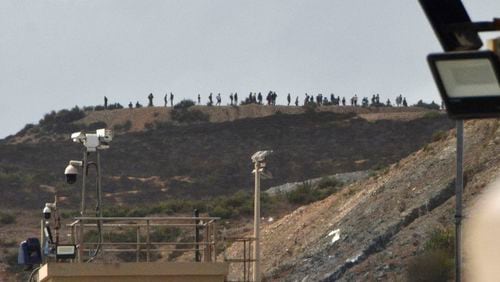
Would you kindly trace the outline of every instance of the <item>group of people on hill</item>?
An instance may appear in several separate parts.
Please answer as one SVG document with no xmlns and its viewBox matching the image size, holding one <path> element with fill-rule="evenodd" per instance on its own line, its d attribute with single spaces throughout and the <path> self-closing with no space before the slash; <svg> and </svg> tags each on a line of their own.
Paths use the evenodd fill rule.
<svg viewBox="0 0 500 282">
<path fill-rule="evenodd" d="M 329 98 L 320 93 L 314 96 L 306 93 L 302 105 L 314 105 L 321 106 L 326 105 L 347 106 L 346 97 L 336 96 L 332 93 Z M 252 104 L 265 105 L 276 105 L 278 94 L 274 91 L 269 91 L 265 97 L 265 103 L 264 101 L 264 97 L 261 92 L 250 92 L 248 96 L 241 102 L 241 105 Z M 381 106 L 392 107 L 391 99 L 387 99 L 385 103 L 381 102 L 379 94 L 373 94 L 371 98 L 363 97 L 359 106 L 358 101 L 358 96 L 356 94 L 350 98 L 350 105 L 355 107 L 360 106 L 364 107 L 373 106 Z M 222 106 L 222 97 L 220 92 L 215 97 L 215 104 L 213 92 L 208 95 L 207 106 Z M 164 95 L 164 107 L 174 106 L 174 94 L 171 92 Z M 400 94 L 395 98 L 395 106 L 400 107 L 409 107 L 405 97 Z M 238 93 L 230 93 L 229 98 L 231 106 L 237 106 L 239 102 L 238 97 Z M 153 107 L 154 105 L 153 101 L 154 97 L 153 93 L 151 93 L 147 96 L 148 100 L 148 107 Z M 290 93 L 286 96 L 287 104 L 288 106 L 292 105 L 292 97 Z M 201 95 L 197 94 L 197 104 L 201 106 L 202 100 Z M 294 105 L 299 107 L 299 96 L 296 96 L 294 100 Z M 104 108 L 108 109 L 108 99 L 105 95 L 104 100 Z M 135 108 L 142 108 L 142 103 L 141 105 L 138 100 L 135 104 Z M 134 105 L 131 100 L 127 107 L 134 108 Z"/>
</svg>

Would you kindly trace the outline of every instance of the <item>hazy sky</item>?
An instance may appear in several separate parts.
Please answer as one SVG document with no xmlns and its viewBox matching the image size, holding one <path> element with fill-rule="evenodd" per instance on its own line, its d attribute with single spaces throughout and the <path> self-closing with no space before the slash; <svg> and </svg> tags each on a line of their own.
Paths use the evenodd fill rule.
<svg viewBox="0 0 500 282">
<path fill-rule="evenodd" d="M 241 97 L 252 91 L 276 90 L 282 103 L 288 92 L 302 98 L 305 92 L 342 95 L 348 97 L 356 93 L 360 96 L 380 93 L 384 100 L 402 93 L 412 104 L 418 99 L 429 101 L 439 99 L 425 59 L 427 53 L 442 50 L 416 0 L 350 0 L 346 1 L 320 0 L 261 0 L 257 1 L 231 0 L 50 0 L 0 0 L 0 137 L 15 133 L 27 123 L 36 123 L 46 112 L 75 106 L 102 104 L 105 94 L 111 101 L 126 105 L 130 101 L 146 104 L 148 93 L 153 92 L 157 105 L 167 91 L 175 93 L 177 102 L 182 98 L 194 98 L 201 92 L 204 103 L 209 92 L 224 94 L 224 105 L 228 100 L 227 93 L 237 91 Z M 464 1 L 473 20 L 487 20 L 500 15 L 500 0 L 470 0 Z"/>
</svg>

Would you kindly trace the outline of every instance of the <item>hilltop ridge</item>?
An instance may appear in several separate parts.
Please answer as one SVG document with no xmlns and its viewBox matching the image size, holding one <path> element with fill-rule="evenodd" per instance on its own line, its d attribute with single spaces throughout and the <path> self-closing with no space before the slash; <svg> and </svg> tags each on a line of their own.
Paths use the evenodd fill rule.
<svg viewBox="0 0 500 282">
<path fill-rule="evenodd" d="M 116 134 L 145 131 L 153 128 L 158 124 L 164 124 L 173 123 L 178 125 L 189 124 L 184 122 L 179 123 L 172 117 L 173 107 L 152 107 L 112 109 L 86 110 L 89 106 L 82 109 L 76 107 L 71 110 L 62 110 L 58 112 L 53 111 L 45 116 L 38 124 L 27 124 L 25 128 L 14 135 L 9 136 L 3 141 L 9 143 L 35 143 L 41 140 L 63 140 L 72 130 L 77 131 L 83 129 L 93 130 L 99 127 L 105 127 L 114 130 Z M 206 122 L 215 123 L 229 122 L 241 119 L 253 119 L 266 117 L 278 114 L 298 115 L 310 112 L 320 113 L 325 112 L 341 114 L 354 114 L 369 121 L 382 120 L 393 120 L 406 121 L 420 118 L 429 113 L 439 113 L 437 111 L 416 107 L 363 107 L 341 106 L 323 106 L 319 107 L 311 106 L 302 107 L 288 106 L 269 106 L 253 104 L 238 106 L 193 106 L 186 109 L 191 113 L 200 113 L 206 116 Z M 56 128 L 50 130 L 50 134 L 44 134 L 43 126 L 49 116 L 49 123 L 57 122 L 58 114 L 62 116 Z"/>
</svg>

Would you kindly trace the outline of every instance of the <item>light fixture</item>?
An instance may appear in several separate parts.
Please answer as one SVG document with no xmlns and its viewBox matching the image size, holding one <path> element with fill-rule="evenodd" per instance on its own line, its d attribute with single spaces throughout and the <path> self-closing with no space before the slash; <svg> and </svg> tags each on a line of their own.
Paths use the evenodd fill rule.
<svg viewBox="0 0 500 282">
<path fill-rule="evenodd" d="M 454 119 L 487 118 L 500 116 L 500 65 L 499 60 L 496 54 L 490 51 L 471 51 L 467 52 L 457 52 L 433 54 L 428 56 L 428 61 L 434 78 L 442 98 L 445 103 L 449 116 Z"/>
<path fill-rule="evenodd" d="M 419 0 L 422 7 L 445 53 L 428 55 L 428 60 L 433 76 L 445 105 L 449 116 L 453 119 L 463 119 L 500 117 L 500 89 L 499 84 L 500 76 L 499 57 L 492 51 L 476 51 L 484 45 L 478 32 L 491 31 L 496 31 L 500 29 L 500 19 L 495 18 L 491 21 L 472 22 L 461 0 Z"/>
</svg>

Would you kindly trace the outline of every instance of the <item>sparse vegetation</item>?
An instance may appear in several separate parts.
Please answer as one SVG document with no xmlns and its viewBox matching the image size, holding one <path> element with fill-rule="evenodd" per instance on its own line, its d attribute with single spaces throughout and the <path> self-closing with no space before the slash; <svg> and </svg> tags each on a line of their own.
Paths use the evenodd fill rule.
<svg viewBox="0 0 500 282">
<path fill-rule="evenodd" d="M 76 106 L 70 110 L 63 109 L 57 112 L 53 111 L 47 114 L 39 121 L 39 125 L 42 130 L 48 132 L 61 133 L 65 133 L 74 131 L 78 129 L 77 127 L 73 122 L 85 117 L 85 112 L 78 107 Z"/>
<path fill-rule="evenodd" d="M 408 265 L 407 274 L 408 281 L 412 282 L 435 281 L 448 281 L 453 278 L 454 260 L 454 234 L 452 229 L 441 229 L 433 232 L 430 238 L 425 244 L 423 253 L 413 258 Z"/>
<path fill-rule="evenodd" d="M 15 216 L 10 213 L 2 212 L 0 212 L 0 226 L 4 225 L 11 224 L 15 223 L 16 219 L 15 220 Z"/>
<path fill-rule="evenodd" d="M 342 183 L 333 177 L 326 177 L 322 179 L 318 183 L 315 187 L 309 182 L 305 182 L 296 189 L 285 194 L 289 202 L 293 204 L 298 204 L 303 205 L 311 203 L 317 201 L 321 200 L 337 192 Z"/>
<path fill-rule="evenodd" d="M 432 119 L 439 118 L 442 114 L 437 111 L 428 111 L 430 112 L 426 112 L 423 117 L 428 119 Z"/>
<path fill-rule="evenodd" d="M 188 110 L 188 108 L 181 108 L 179 109 L 175 109 L 171 111 L 171 119 L 174 121 L 181 123 L 188 123 L 205 122 L 209 120 L 209 118 L 208 114 L 206 114 L 199 110 Z"/>
<path fill-rule="evenodd" d="M 132 122 L 129 120 L 128 120 L 122 124 L 118 124 L 114 125 L 113 130 L 116 132 L 127 132 L 131 129 L 132 125 Z"/>
<path fill-rule="evenodd" d="M 185 110 L 195 105 L 195 102 L 191 100 L 187 99 L 185 99 L 173 106 L 175 110 L 180 110 L 184 109 Z"/>
<path fill-rule="evenodd" d="M 444 131 L 440 130 L 435 132 L 434 132 L 432 136 L 432 142 L 436 142 L 442 140 L 444 140 L 448 135 L 448 133 Z"/>
<path fill-rule="evenodd" d="M 316 112 L 317 104 L 315 103 L 307 103 L 301 107 L 305 108 L 304 109 L 306 114 L 310 115 L 314 115 Z"/>
<path fill-rule="evenodd" d="M 414 105 L 412 106 L 417 107 L 419 107 L 432 110 L 439 110 L 440 108 L 440 106 L 433 101 L 430 103 L 426 103 L 422 101 L 424 100 L 420 100 Z"/>
</svg>

